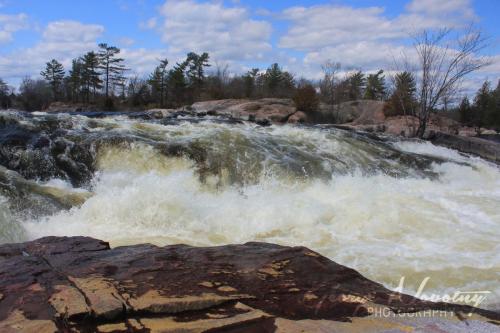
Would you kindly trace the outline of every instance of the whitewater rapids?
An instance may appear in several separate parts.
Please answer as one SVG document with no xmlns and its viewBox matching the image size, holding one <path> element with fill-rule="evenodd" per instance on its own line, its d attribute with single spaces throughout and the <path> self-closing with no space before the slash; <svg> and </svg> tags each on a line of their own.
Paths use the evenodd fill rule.
<svg viewBox="0 0 500 333">
<path fill-rule="evenodd" d="M 69 209 L 55 209 L 48 213 L 33 213 L 26 209 L 14 211 L 7 195 L 0 195 L 0 242 L 21 241 L 47 236 L 85 235 L 109 241 L 115 246 L 148 242 L 160 245 L 182 243 L 194 245 L 217 245 L 258 241 L 307 246 L 341 264 L 354 268 L 369 278 L 394 289 L 402 277 L 406 278 L 404 292 L 413 294 L 425 277 L 430 277 L 424 293 L 453 293 L 457 291 L 489 291 L 485 304 L 499 303 L 500 292 L 500 171 L 498 167 L 479 158 L 462 155 L 452 150 L 417 141 L 378 141 L 337 129 L 284 126 L 259 127 L 252 124 L 230 124 L 213 121 L 183 121 L 173 124 L 114 117 L 92 120 L 79 116 L 60 116 L 72 121 L 75 134 L 87 125 L 91 134 L 110 133 L 133 139 L 123 143 L 102 145 L 95 154 L 95 171 L 89 184 L 77 186 L 56 177 L 46 180 L 37 180 L 35 184 L 86 195 L 84 202 Z"/>
</svg>

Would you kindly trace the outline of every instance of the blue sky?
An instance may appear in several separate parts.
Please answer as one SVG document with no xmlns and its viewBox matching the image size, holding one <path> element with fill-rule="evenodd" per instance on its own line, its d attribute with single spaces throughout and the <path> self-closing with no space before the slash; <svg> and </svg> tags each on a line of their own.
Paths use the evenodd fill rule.
<svg viewBox="0 0 500 333">
<path fill-rule="evenodd" d="M 500 0 L 416 0 L 396 1 L 392 0 L 276 1 L 252 0 L 203 1 L 199 0 L 43 0 L 0 0 L 0 77 L 15 86 L 24 75 L 37 76 L 46 61 L 56 58 L 68 67 L 72 59 L 96 47 L 97 43 L 104 42 L 120 47 L 133 75 L 145 75 L 152 70 L 160 58 L 168 58 L 173 64 L 190 51 L 210 53 L 213 64 L 226 65 L 234 72 L 241 72 L 253 67 L 266 68 L 271 62 L 278 62 L 298 76 L 317 79 L 321 74 L 321 64 L 328 60 L 341 62 L 346 70 L 355 68 L 370 71 L 395 68 L 393 59 L 403 53 L 411 55 L 412 51 L 408 37 L 411 32 L 448 26 L 459 30 L 472 21 L 490 37 L 490 44 L 484 54 L 491 57 L 492 65 L 478 73 L 468 84 L 472 86 L 486 78 L 496 82 L 500 76 L 500 24 L 498 20 Z"/>
</svg>

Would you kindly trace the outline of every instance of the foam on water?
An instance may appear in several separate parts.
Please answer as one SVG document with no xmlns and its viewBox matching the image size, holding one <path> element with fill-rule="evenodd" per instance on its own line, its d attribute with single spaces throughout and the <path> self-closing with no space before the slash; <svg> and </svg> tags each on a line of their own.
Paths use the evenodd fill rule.
<svg viewBox="0 0 500 333">
<path fill-rule="evenodd" d="M 395 288 L 402 276 L 406 277 L 405 292 L 414 292 L 425 277 L 431 276 L 426 291 L 440 293 L 473 290 L 487 290 L 493 292 L 486 301 L 496 303 L 500 294 L 500 172 L 498 167 L 482 160 L 461 155 L 452 150 L 437 147 L 429 143 L 403 142 L 395 144 L 400 150 L 448 158 L 451 162 L 432 165 L 432 170 L 440 176 L 436 179 L 425 177 L 394 177 L 382 172 L 368 175 L 358 170 L 343 174 L 334 174 L 328 179 L 313 177 L 299 178 L 272 172 L 260 172 L 257 181 L 242 185 L 220 182 L 223 173 L 201 181 L 193 162 L 184 158 L 160 155 L 154 149 L 139 145 L 124 149 L 110 148 L 100 153 L 98 163 L 99 171 L 95 178 L 93 188 L 94 195 L 81 206 L 51 216 L 22 222 L 30 239 L 50 235 L 85 235 L 111 241 L 112 246 L 148 242 L 161 245 L 179 243 L 198 245 L 213 245 L 259 241 L 308 246 L 338 262 L 354 268 L 372 279 Z M 372 156 L 362 151 L 355 152 L 328 132 L 283 126 L 261 129 L 246 127 L 234 129 L 249 138 L 255 137 L 263 150 L 277 148 L 265 146 L 265 135 L 285 144 L 301 147 L 313 154 L 330 153 L 352 155 L 354 161 L 371 163 Z M 230 129 L 209 124 L 174 126 L 122 122 L 123 129 L 147 132 L 150 137 L 184 140 L 202 139 L 218 131 L 220 135 L 231 135 Z M 241 142 L 232 140 L 227 149 L 235 149 Z"/>
<path fill-rule="evenodd" d="M 51 235 L 86 235 L 110 241 L 113 246 L 148 242 L 160 245 L 179 243 L 198 245 L 217 245 L 250 241 L 262 241 L 307 246 L 390 287 L 397 287 L 401 277 L 405 276 L 405 292 L 414 292 L 425 277 L 432 277 L 424 291 L 442 294 L 456 291 L 487 290 L 493 292 L 485 301 L 499 304 L 500 288 L 500 171 L 496 165 L 427 142 L 405 141 L 391 143 L 339 130 L 286 126 L 227 125 L 214 122 L 181 122 L 174 125 L 136 120 L 121 116 L 98 119 L 60 114 L 52 115 L 39 113 L 29 117 L 11 114 L 27 128 L 64 127 L 71 142 L 104 139 L 96 148 L 96 173 L 91 184 L 82 189 L 74 189 L 67 180 L 54 179 L 34 184 L 19 178 L 17 182 L 38 190 L 31 202 L 44 204 L 47 194 L 53 199 L 72 196 L 84 203 L 69 210 L 53 209 L 48 217 L 16 210 L 16 200 L 26 202 L 21 191 L 19 200 L 0 196 L 0 243 L 26 240 Z"/>
</svg>

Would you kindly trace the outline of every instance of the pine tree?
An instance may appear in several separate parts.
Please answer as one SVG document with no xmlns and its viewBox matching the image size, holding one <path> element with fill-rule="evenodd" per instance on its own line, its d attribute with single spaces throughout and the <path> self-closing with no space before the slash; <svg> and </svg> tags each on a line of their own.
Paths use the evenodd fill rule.
<svg viewBox="0 0 500 333">
<path fill-rule="evenodd" d="M 417 104 L 416 95 L 416 81 L 412 73 L 404 71 L 396 74 L 394 79 L 395 83 L 395 89 L 391 95 L 384 111 L 387 116 L 404 115 L 415 115 Z"/>
<path fill-rule="evenodd" d="M 471 125 L 473 121 L 474 114 L 468 97 L 464 97 L 461 102 L 458 111 L 459 111 L 460 121 L 463 124 L 467 125 Z"/>
<path fill-rule="evenodd" d="M 489 81 L 485 81 L 477 93 L 474 100 L 474 117 L 473 122 L 475 126 L 478 133 L 480 133 L 482 127 L 486 126 L 489 116 L 494 110 L 495 107 L 493 98 L 492 97 L 491 85 Z"/>
<path fill-rule="evenodd" d="M 364 74 L 360 71 L 357 71 L 349 76 L 347 79 L 348 89 L 348 99 L 351 100 L 359 100 L 363 96 L 363 92 L 365 88 L 366 83 L 366 79 Z"/>
<path fill-rule="evenodd" d="M 11 107 L 10 90 L 9 86 L 0 78 L 0 108 L 5 109 Z"/>
<path fill-rule="evenodd" d="M 245 97 L 250 98 L 254 95 L 256 87 L 256 80 L 259 70 L 258 68 L 253 68 L 253 69 L 249 71 L 243 76 L 245 95 Z"/>
<path fill-rule="evenodd" d="M 98 90 L 102 88 L 102 81 L 100 78 L 101 73 L 99 71 L 100 62 L 99 55 L 92 51 L 85 54 L 81 59 L 83 63 L 82 76 L 83 83 L 86 87 L 84 89 L 87 103 L 91 102 L 89 101 L 91 92 L 95 101 L 96 95 Z"/>
<path fill-rule="evenodd" d="M 365 99 L 380 100 L 384 100 L 386 92 L 385 83 L 385 76 L 383 75 L 384 71 L 380 70 L 375 74 L 369 74 L 367 80 L 367 84 L 365 92 Z"/>
<path fill-rule="evenodd" d="M 167 81 L 168 77 L 166 68 L 168 64 L 168 60 L 166 58 L 160 61 L 160 65 L 156 67 L 154 72 L 150 76 L 148 82 L 151 87 L 152 93 L 156 101 L 158 99 L 156 98 L 159 94 L 160 107 L 164 108 L 164 102 L 167 89 Z"/>
<path fill-rule="evenodd" d="M 277 93 L 277 91 L 283 79 L 283 72 L 281 68 L 278 63 L 273 63 L 267 70 L 264 77 L 264 84 L 268 91 L 270 96 L 275 97 Z"/>
<path fill-rule="evenodd" d="M 68 80 L 70 91 L 70 97 L 73 102 L 78 102 L 81 95 L 83 84 L 83 62 L 79 59 L 74 59 L 72 62 L 72 68 L 69 72 L 69 76 Z"/>
<path fill-rule="evenodd" d="M 177 107 L 182 105 L 186 100 L 186 92 L 187 84 L 186 80 L 185 73 L 188 64 L 185 60 L 183 63 L 177 63 L 174 68 L 170 70 L 168 75 L 167 84 L 169 90 L 169 94 L 172 98 L 173 106 Z"/>
<path fill-rule="evenodd" d="M 109 99 L 109 93 L 110 87 L 122 87 L 125 79 L 124 77 L 124 73 L 127 69 L 123 64 L 124 58 L 118 58 L 117 56 L 120 52 L 119 48 L 113 46 L 109 46 L 105 42 L 98 45 L 100 49 L 98 53 L 99 61 L 99 68 L 103 70 L 104 79 L 105 87 L 105 93 L 106 99 Z"/>
<path fill-rule="evenodd" d="M 199 97 L 204 83 L 205 77 L 205 67 L 209 67 L 210 65 L 208 62 L 210 56 L 206 52 L 200 55 L 193 52 L 189 52 L 187 56 L 187 62 L 189 67 L 187 73 L 188 78 L 190 82 L 190 85 L 193 91 L 194 96 Z"/>
<path fill-rule="evenodd" d="M 46 63 L 46 69 L 40 73 L 44 79 L 48 82 L 52 89 L 53 95 L 54 100 L 58 101 L 59 94 L 59 90 L 63 82 L 64 77 L 65 73 L 63 65 L 53 58 L 51 61 Z"/>
<path fill-rule="evenodd" d="M 492 93 L 493 97 L 493 103 L 492 112 L 490 118 L 491 123 L 494 128 L 498 131 L 500 130 L 500 79 L 496 88 Z"/>
</svg>

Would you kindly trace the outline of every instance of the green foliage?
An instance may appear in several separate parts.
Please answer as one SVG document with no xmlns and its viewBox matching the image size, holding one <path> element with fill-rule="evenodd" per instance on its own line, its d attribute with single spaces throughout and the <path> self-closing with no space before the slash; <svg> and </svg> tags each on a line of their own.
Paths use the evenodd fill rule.
<svg viewBox="0 0 500 333">
<path fill-rule="evenodd" d="M 84 87 L 83 80 L 83 70 L 84 66 L 83 62 L 79 59 L 74 59 L 72 62 L 72 67 L 69 72 L 69 76 L 67 79 L 67 89 L 68 87 L 67 96 L 74 102 L 78 102 L 79 98 L 82 94 L 82 87 Z"/>
<path fill-rule="evenodd" d="M 250 98 L 254 96 L 256 88 L 256 80 L 259 72 L 259 68 L 253 68 L 253 69 L 247 72 L 243 77 L 244 86 L 245 92 L 244 90 L 244 95 L 246 98 Z"/>
<path fill-rule="evenodd" d="M 99 72 L 100 62 L 99 55 L 92 51 L 85 54 L 80 60 L 83 64 L 81 81 L 83 85 L 83 90 L 85 93 L 87 103 L 91 102 L 90 101 L 90 96 L 92 93 L 94 100 L 95 100 L 98 89 L 99 90 L 103 87 L 102 84 L 103 82 L 100 77 L 101 73 Z"/>
<path fill-rule="evenodd" d="M 187 76 L 192 95 L 197 99 L 200 95 L 205 81 L 205 68 L 210 66 L 209 62 L 209 57 L 208 53 L 204 53 L 200 55 L 193 52 L 189 52 L 186 60 L 187 66 Z"/>
<path fill-rule="evenodd" d="M 497 123 L 498 117 L 498 104 L 496 99 L 497 95 L 495 91 L 491 89 L 491 83 L 486 80 L 478 91 L 474 99 L 474 112 L 473 123 L 475 127 L 479 130 L 484 127 L 493 127 L 500 128 L 500 123 Z"/>
<path fill-rule="evenodd" d="M 473 108 L 472 107 L 470 103 L 469 98 L 465 97 L 464 97 L 461 102 L 458 110 L 460 119 L 460 122 L 464 124 L 469 126 L 473 124 L 474 116 Z"/>
<path fill-rule="evenodd" d="M 367 82 L 364 99 L 383 100 L 385 97 L 386 93 L 385 80 L 385 76 L 383 75 L 384 71 L 380 70 L 375 74 L 369 74 L 367 78 Z"/>
<path fill-rule="evenodd" d="M 166 96 L 167 90 L 167 71 L 166 67 L 168 66 L 168 59 L 164 58 L 166 59 L 161 60 L 159 65 L 157 66 L 152 74 L 150 74 L 148 82 L 151 87 L 151 92 L 152 98 L 155 102 L 159 102 L 160 107 L 164 107 L 165 99 L 168 97 Z"/>
<path fill-rule="evenodd" d="M 319 100 L 317 95 L 316 90 L 311 84 L 306 84 L 296 89 L 293 98 L 297 110 L 309 113 L 317 111 L 319 103 Z"/>
<path fill-rule="evenodd" d="M 278 63 L 273 63 L 267 70 L 263 77 L 263 81 L 264 89 L 266 89 L 269 97 L 290 97 L 293 93 L 293 89 L 295 85 L 294 78 L 290 73 L 282 70 Z"/>
<path fill-rule="evenodd" d="M 171 102 L 172 106 L 177 107 L 181 106 L 185 103 L 187 94 L 187 90 L 188 84 L 184 73 L 188 65 L 186 61 L 182 63 L 177 63 L 174 68 L 169 71 L 167 80 L 167 84 L 169 88 L 169 93 L 171 97 Z"/>
<path fill-rule="evenodd" d="M 357 100 L 362 98 L 364 89 L 366 85 L 366 80 L 365 76 L 361 71 L 357 71 L 349 76 L 347 79 L 348 89 L 348 99 L 351 100 Z"/>
<path fill-rule="evenodd" d="M 53 96 L 54 100 L 58 100 L 59 94 L 59 90 L 62 85 L 64 79 L 65 73 L 63 65 L 53 58 L 51 61 L 47 62 L 45 70 L 40 73 L 43 78 L 49 83 L 52 88 Z"/>
<path fill-rule="evenodd" d="M 415 95 L 416 93 L 416 80 L 412 73 L 408 72 L 400 72 L 395 75 L 395 88 L 388 101 L 384 110 L 385 116 L 408 115 L 415 115 L 418 103 Z"/>
<path fill-rule="evenodd" d="M 10 89 L 8 85 L 0 78 L 0 108 L 5 109 L 10 108 L 12 104 L 11 97 Z"/>
<path fill-rule="evenodd" d="M 109 94 L 110 86 L 114 88 L 119 88 L 124 86 L 125 82 L 124 72 L 128 70 L 123 64 L 124 58 L 118 58 L 118 54 L 120 53 L 120 49 L 114 46 L 109 46 L 105 42 L 98 45 L 100 49 L 98 53 L 99 63 L 99 68 L 103 71 L 105 87 L 105 95 L 107 100 L 109 98 Z"/>
</svg>

